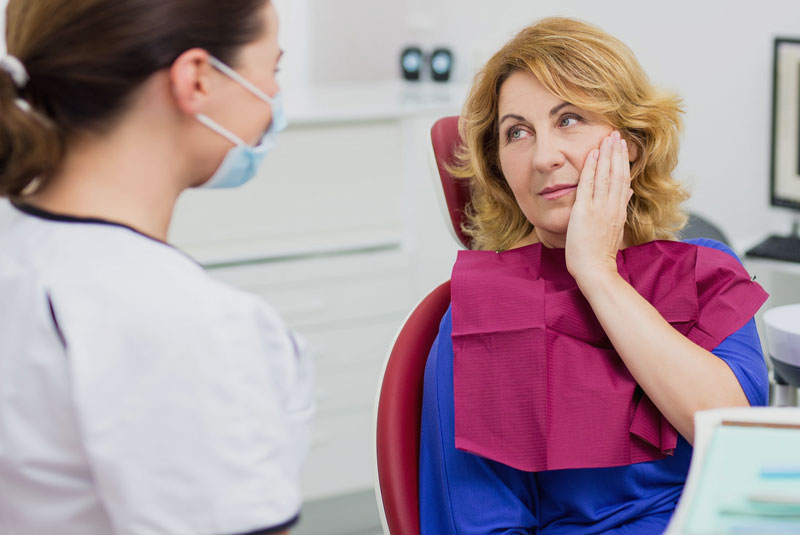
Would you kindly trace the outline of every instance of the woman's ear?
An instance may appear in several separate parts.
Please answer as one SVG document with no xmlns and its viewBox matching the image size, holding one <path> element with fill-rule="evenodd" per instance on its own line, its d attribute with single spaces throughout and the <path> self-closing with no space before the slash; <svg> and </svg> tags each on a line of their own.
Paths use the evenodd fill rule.
<svg viewBox="0 0 800 535">
<path fill-rule="evenodd" d="M 209 55 L 207 51 L 197 48 L 193 48 L 182 53 L 169 68 L 169 77 L 174 99 L 177 106 L 182 112 L 192 115 L 201 112 L 209 95 L 210 77 L 212 68 L 208 61 Z"/>
<path fill-rule="evenodd" d="M 626 138 L 628 149 L 629 162 L 632 163 L 638 159 L 640 151 L 640 147 L 638 141 L 632 138 Z"/>
</svg>

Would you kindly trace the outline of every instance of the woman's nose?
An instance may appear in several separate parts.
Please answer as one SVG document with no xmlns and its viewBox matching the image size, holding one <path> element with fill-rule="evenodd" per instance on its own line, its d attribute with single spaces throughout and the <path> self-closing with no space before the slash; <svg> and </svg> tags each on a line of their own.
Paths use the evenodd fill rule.
<svg viewBox="0 0 800 535">
<path fill-rule="evenodd" d="M 540 172 L 545 173 L 550 172 L 559 168 L 563 165 L 566 159 L 563 151 L 554 136 L 546 135 L 539 135 L 533 147 L 532 163 L 535 169 Z"/>
</svg>

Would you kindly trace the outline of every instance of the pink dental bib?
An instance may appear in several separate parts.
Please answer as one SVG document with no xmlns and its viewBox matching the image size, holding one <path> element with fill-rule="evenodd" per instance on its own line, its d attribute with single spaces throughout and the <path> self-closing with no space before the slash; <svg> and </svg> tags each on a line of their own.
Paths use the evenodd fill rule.
<svg viewBox="0 0 800 535">
<path fill-rule="evenodd" d="M 499 253 L 488 251 L 461 251 L 454 267 L 451 283 L 454 357 L 455 447 L 525 471 L 618 466 L 661 459 L 675 451 L 678 434 L 638 386 L 606 336 L 592 310 L 566 268 L 564 249 L 549 249 L 537 244 Z M 752 282 L 739 261 L 723 251 L 681 242 L 657 241 L 621 250 L 617 256 L 618 272 L 680 333 L 709 351 L 749 321 L 768 296 L 757 283 Z"/>
</svg>

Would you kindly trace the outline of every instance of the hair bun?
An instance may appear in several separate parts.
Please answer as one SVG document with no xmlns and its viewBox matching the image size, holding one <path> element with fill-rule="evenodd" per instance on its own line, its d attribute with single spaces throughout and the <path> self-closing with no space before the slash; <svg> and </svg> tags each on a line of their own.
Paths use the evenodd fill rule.
<svg viewBox="0 0 800 535">
<path fill-rule="evenodd" d="M 18 96 L 16 81 L 9 75 L 4 77 L 0 72 L 0 196 L 19 196 L 39 177 L 56 167 L 63 153 L 64 139 L 56 125 L 42 117 L 29 103 Z"/>
</svg>

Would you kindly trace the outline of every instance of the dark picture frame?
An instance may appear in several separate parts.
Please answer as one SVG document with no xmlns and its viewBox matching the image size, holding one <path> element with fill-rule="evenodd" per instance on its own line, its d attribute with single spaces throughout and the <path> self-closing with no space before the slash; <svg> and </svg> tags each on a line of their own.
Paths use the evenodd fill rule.
<svg viewBox="0 0 800 535">
<path fill-rule="evenodd" d="M 770 185 L 771 205 L 800 209 L 800 38 L 791 38 L 777 37 L 774 43 L 773 68 L 773 93 Z"/>
</svg>

